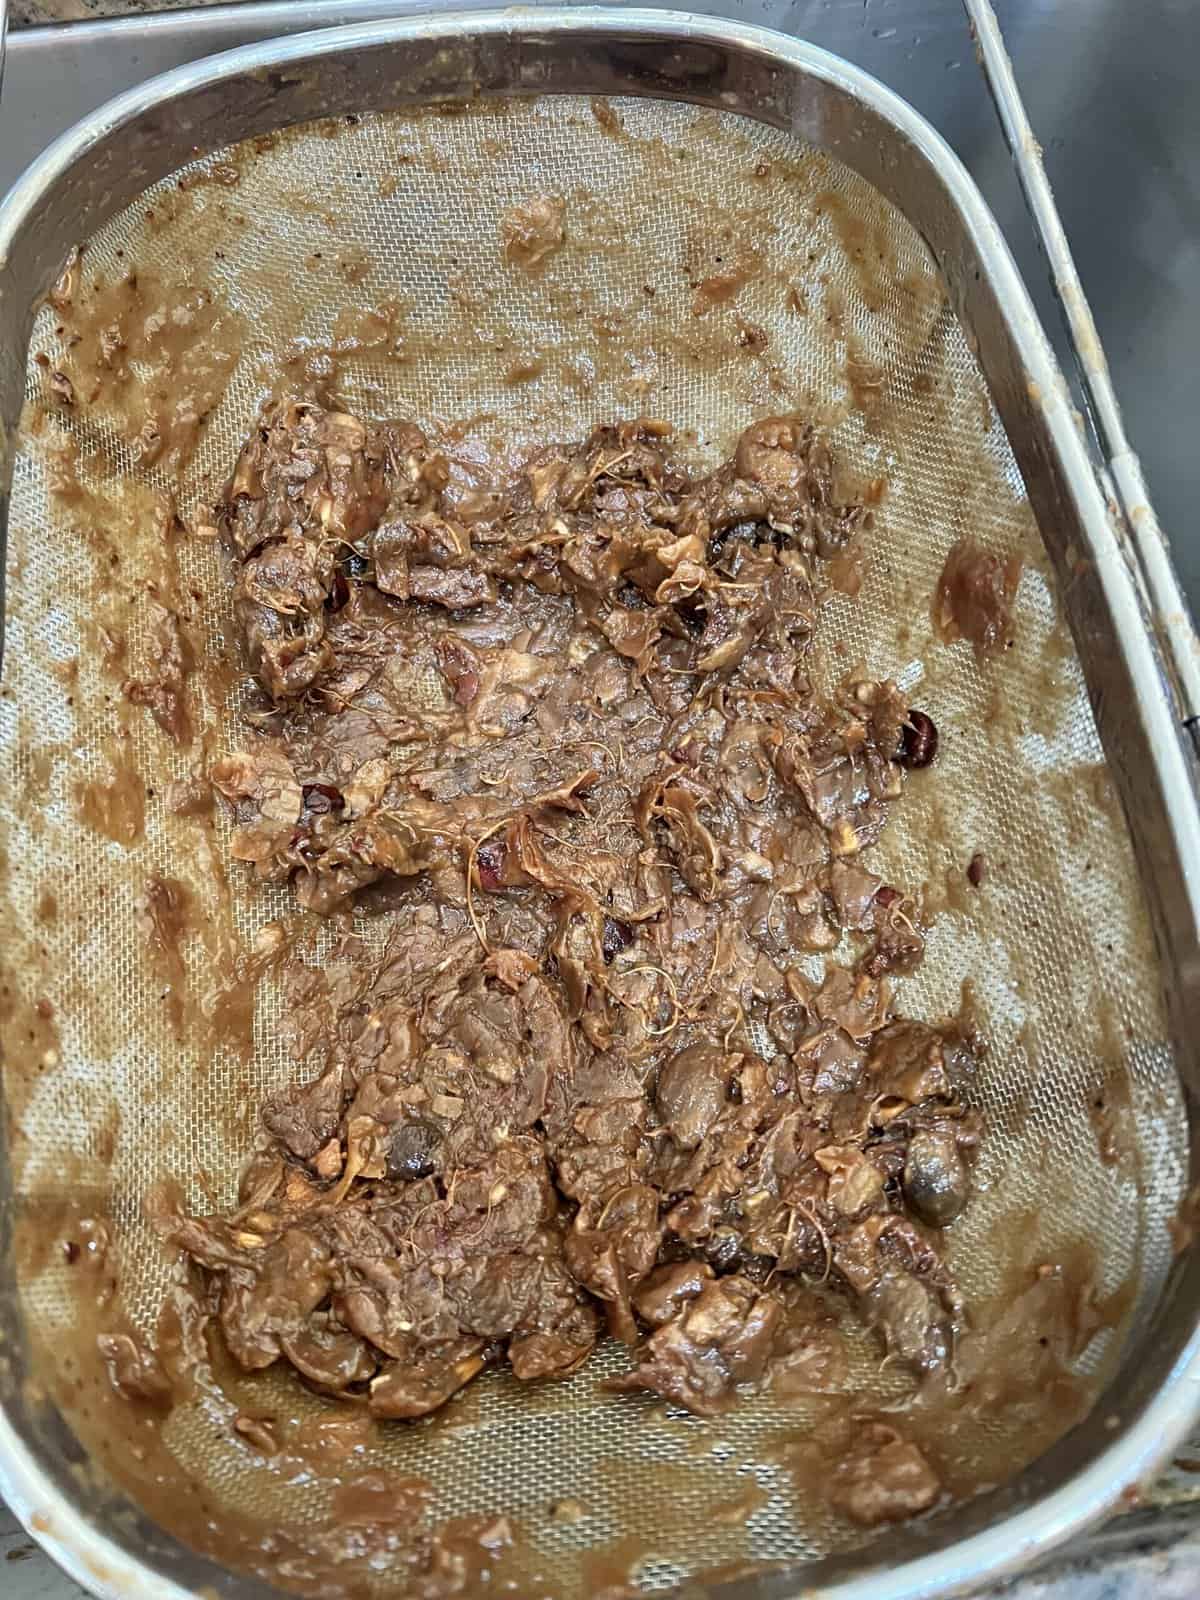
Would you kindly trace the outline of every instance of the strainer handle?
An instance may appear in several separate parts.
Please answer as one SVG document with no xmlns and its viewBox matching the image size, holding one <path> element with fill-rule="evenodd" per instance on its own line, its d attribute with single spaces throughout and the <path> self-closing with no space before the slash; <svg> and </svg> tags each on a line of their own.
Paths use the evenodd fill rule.
<svg viewBox="0 0 1200 1600">
<path fill-rule="evenodd" d="M 1131 548 L 1136 552 L 1160 638 L 1173 673 L 1182 719 L 1200 751 L 1200 644 L 1172 562 L 1167 542 L 1152 506 L 1139 459 L 1129 444 L 1108 365 L 1044 168 L 1041 147 L 1033 133 L 991 0 L 963 0 L 979 57 L 1068 330 L 1085 404 L 1103 460 L 1100 472 L 1106 499 L 1120 512 Z"/>
</svg>

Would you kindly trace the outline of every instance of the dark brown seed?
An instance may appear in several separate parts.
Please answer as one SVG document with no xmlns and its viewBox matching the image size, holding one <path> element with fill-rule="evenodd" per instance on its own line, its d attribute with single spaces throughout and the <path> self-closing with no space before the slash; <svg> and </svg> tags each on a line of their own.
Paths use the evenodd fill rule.
<svg viewBox="0 0 1200 1600">
<path fill-rule="evenodd" d="M 330 594 L 326 603 L 330 611 L 336 612 L 343 608 L 350 598 L 350 586 L 345 574 L 340 567 L 334 570 Z"/>
<path fill-rule="evenodd" d="M 896 758 L 902 766 L 911 769 L 919 769 L 929 766 L 937 756 L 939 738 L 937 727 L 929 716 L 919 710 L 910 710 L 902 734 L 901 745 Z"/>
<path fill-rule="evenodd" d="M 437 1153 L 442 1139 L 436 1127 L 420 1119 L 415 1119 L 401 1124 L 393 1135 L 387 1161 L 387 1174 L 390 1178 L 408 1181 L 417 1181 L 430 1175 L 437 1166 Z"/>
<path fill-rule="evenodd" d="M 675 609 L 687 633 L 693 638 L 697 638 L 703 633 L 707 620 L 707 608 L 702 597 L 694 594 L 683 598 L 676 603 Z"/>
<path fill-rule="evenodd" d="M 896 888 L 883 884 L 876 892 L 874 898 L 876 902 L 885 909 L 889 908 L 901 898 L 901 892 Z"/>
<path fill-rule="evenodd" d="M 507 852 L 507 846 L 504 840 L 498 839 L 485 842 L 476 851 L 476 864 L 480 886 L 485 890 L 495 892 L 504 888 L 503 875 Z"/>
<path fill-rule="evenodd" d="M 738 1269 L 746 1260 L 743 1238 L 732 1228 L 718 1228 L 712 1234 L 703 1248 L 710 1264 L 720 1273 Z"/>
<path fill-rule="evenodd" d="M 302 786 L 302 796 L 305 809 L 312 814 L 321 815 L 342 810 L 345 804 L 344 797 L 336 787 L 319 782 Z"/>
<path fill-rule="evenodd" d="M 934 1227 L 944 1227 L 961 1213 L 970 1195 L 970 1178 L 952 1133 L 930 1129 L 919 1129 L 913 1137 L 908 1149 L 902 1180 L 905 1198 L 920 1220 Z"/>
<path fill-rule="evenodd" d="M 629 948 L 635 940 L 635 931 L 626 924 L 606 916 L 603 925 L 601 945 L 604 962 L 610 965 L 617 954 Z"/>
<path fill-rule="evenodd" d="M 980 886 L 987 874 L 987 864 L 985 856 L 981 853 L 976 853 L 971 859 L 966 870 L 966 875 L 971 885 L 976 888 Z"/>
<path fill-rule="evenodd" d="M 78 1243 L 73 1240 L 64 1240 L 62 1246 L 63 1254 L 67 1265 L 73 1265 L 79 1259 L 81 1251 Z"/>
</svg>

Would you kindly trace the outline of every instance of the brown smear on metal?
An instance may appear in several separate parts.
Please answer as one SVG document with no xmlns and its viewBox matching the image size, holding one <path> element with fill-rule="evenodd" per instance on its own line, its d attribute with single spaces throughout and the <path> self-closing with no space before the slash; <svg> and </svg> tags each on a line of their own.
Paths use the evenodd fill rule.
<svg viewBox="0 0 1200 1600">
<path fill-rule="evenodd" d="M 966 982 L 990 1047 L 976 1095 L 991 1124 L 980 1194 L 951 1234 L 954 1265 L 982 1322 L 1050 1265 L 1077 1283 L 1092 1335 L 1044 1380 L 1085 1398 L 1162 1280 L 1184 1177 L 1182 1126 L 1140 888 L 1122 823 L 1104 796 L 1102 753 L 1020 481 L 967 344 L 919 238 L 870 188 L 820 153 L 744 120 L 670 104 L 560 100 L 344 123 L 272 136 L 165 182 L 85 244 L 68 300 L 38 318 L 12 503 L 2 742 L 10 777 L 0 811 L 7 868 L 3 925 L 5 1086 L 19 1213 L 71 1241 L 78 1205 L 105 1212 L 121 1324 L 151 1335 L 172 1274 L 141 1208 L 151 1186 L 173 1177 L 193 1207 L 227 1203 L 265 1091 L 289 1079 L 274 964 L 258 930 L 291 913 L 287 897 L 226 872 L 228 823 L 218 810 L 173 810 L 167 797 L 232 744 L 243 697 L 231 655 L 227 580 L 214 542 L 194 535 L 264 397 L 295 373 L 315 374 L 353 411 L 458 426 L 455 448 L 480 460 L 584 433 L 595 419 L 659 413 L 686 429 L 697 464 L 716 462 L 752 418 L 795 409 L 823 425 L 856 483 L 883 483 L 858 596 L 834 595 L 821 621 L 830 683 L 854 669 L 895 677 L 938 724 L 942 744 L 867 864 L 939 910 L 922 972 L 903 986 L 903 1011 L 936 1019 L 956 1013 Z M 121 1471 L 150 1516 L 232 1564 L 263 1567 L 322 1594 L 337 1592 L 304 1530 L 326 1527 L 338 1486 L 370 1469 L 430 1482 L 432 1523 L 468 1513 L 509 1515 L 520 1535 L 515 1567 L 564 1597 L 587 1588 L 589 1549 L 621 1583 L 669 1518 L 672 1546 L 640 1578 L 655 1585 L 734 1564 L 794 1560 L 861 1540 L 806 1492 L 795 1451 L 832 1411 L 902 1401 L 907 1387 L 867 1337 L 847 1336 L 835 1393 L 748 1396 L 733 1415 L 709 1425 L 598 1388 L 627 1358 L 611 1345 L 569 1383 L 532 1390 L 490 1373 L 430 1426 L 374 1428 L 341 1463 L 294 1480 L 285 1463 L 340 1426 L 330 1403 L 269 1372 L 143 1418 L 111 1391 L 95 1350 L 95 1294 L 61 1249 L 25 1246 L 20 1257 L 23 1307 L 34 1346 L 54 1355 L 56 1395 L 102 1464 Z M 987 664 L 932 639 L 928 608 L 946 551 L 968 532 L 1023 563 L 1013 650 Z M 1030 1431 L 1031 1400 L 1011 1395 L 988 1415 L 956 1411 L 945 1443 L 931 1407 L 928 1450 L 964 1489 L 1010 1471 L 1050 1439 Z M 123 688 L 148 675 L 154 601 L 179 617 L 197 664 L 186 683 L 194 746 L 183 750 Z M 544 191 L 564 196 L 568 236 L 535 276 L 501 261 L 498 218 Z M 135 910 L 153 876 L 182 884 L 188 910 L 171 961 L 177 1016 Z M 1128 1089 L 1116 1162 L 1087 1108 L 1115 1072 Z M 755 270 L 695 317 L 697 284 L 751 262 Z M 280 1454 L 266 1456 L 232 1425 L 237 1413 L 269 1421 Z M 990 869 L 980 888 L 943 889 L 982 850 Z M 332 936 L 320 926 L 305 933 L 318 964 Z M 1024 1352 L 1008 1344 L 995 1358 L 1019 1377 Z M 556 1520 L 551 1507 L 573 1498 L 585 1517 Z M 747 1495 L 744 1525 L 715 1517 Z M 150 325 L 176 302 L 187 312 L 179 325 Z"/>
</svg>

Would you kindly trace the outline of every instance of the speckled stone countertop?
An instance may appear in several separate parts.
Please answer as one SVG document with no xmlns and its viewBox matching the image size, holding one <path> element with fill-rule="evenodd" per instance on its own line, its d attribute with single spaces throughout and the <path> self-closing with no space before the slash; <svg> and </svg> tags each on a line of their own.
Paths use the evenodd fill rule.
<svg viewBox="0 0 1200 1600">
<path fill-rule="evenodd" d="M 181 8 L 192 3 L 206 3 L 206 0 L 10 0 L 10 17 L 13 25 L 59 22 Z"/>
<path fill-rule="evenodd" d="M 1025 1577 L 985 1594 L 977 1592 L 970 1600 L 1146 1600 L 1152 1593 L 1155 1600 L 1196 1600 L 1200 1567 L 1200 1532 L 1159 1550 L 1121 1552 L 1106 1559 L 1081 1561 Z M 0 1593 L 8 1600 L 88 1600 L 86 1592 L 55 1568 L 0 1503 Z"/>
</svg>

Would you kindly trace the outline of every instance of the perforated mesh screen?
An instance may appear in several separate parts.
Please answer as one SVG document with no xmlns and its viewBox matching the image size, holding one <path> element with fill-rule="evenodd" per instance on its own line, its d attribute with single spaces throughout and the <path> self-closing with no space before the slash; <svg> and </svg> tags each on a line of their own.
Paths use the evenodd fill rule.
<svg viewBox="0 0 1200 1600">
<path fill-rule="evenodd" d="M 151 1328 L 169 1270 L 139 1211 L 147 1188 L 170 1176 L 196 1208 L 229 1200 L 264 1091 L 292 1074 L 277 1034 L 279 995 L 268 980 L 258 994 L 249 1056 L 212 1042 L 201 1015 L 262 924 L 293 913 L 286 893 L 252 887 L 228 861 L 225 820 L 169 817 L 162 791 L 196 759 L 237 746 L 230 674 L 199 682 L 197 749 L 183 756 L 120 689 L 144 664 L 153 593 L 172 597 L 213 652 L 228 643 L 228 587 L 217 548 L 173 528 L 169 495 L 185 518 L 223 481 L 286 352 L 330 368 L 347 407 L 368 415 L 463 420 L 481 452 L 580 435 L 599 419 L 656 413 L 686 429 L 696 462 L 714 462 L 751 418 L 796 409 L 826 425 L 852 488 L 885 476 L 862 594 L 822 613 L 820 669 L 832 680 L 857 665 L 896 678 L 942 730 L 938 768 L 909 786 L 871 865 L 939 911 L 922 971 L 902 985 L 902 1010 L 936 1020 L 959 1010 L 965 982 L 989 1048 L 976 1095 L 988 1118 L 979 1196 L 952 1234 L 952 1260 L 970 1299 L 998 1294 L 1014 1262 L 1032 1264 L 1086 1241 L 1095 1251 L 1101 1293 L 1136 1284 L 1135 1318 L 1153 1303 L 1169 1258 L 1166 1230 L 1184 1175 L 1184 1125 L 1137 875 L 1069 638 L 1058 618 L 1040 540 L 979 370 L 916 232 L 861 181 L 813 148 L 744 120 L 670 103 L 614 102 L 616 132 L 577 99 L 409 117 L 372 117 L 259 142 L 163 182 L 86 244 L 75 303 L 84 310 L 133 266 L 166 307 L 184 286 L 212 292 L 177 340 L 176 387 L 186 392 L 202 359 L 221 375 L 183 474 L 138 464 L 131 419 L 162 378 L 151 336 L 119 405 L 85 403 L 88 381 L 52 307 L 41 312 L 29 360 L 30 401 L 11 510 L 6 686 L 0 709 L 13 924 L 3 930 L 5 962 L 21 973 L 28 1024 L 8 1066 L 21 1204 L 52 1223 L 67 1203 L 112 1217 L 123 1301 L 136 1324 Z M 587 1587 L 586 1549 L 631 1535 L 647 1550 L 637 1578 L 652 1590 L 719 1562 L 804 1557 L 847 1539 L 792 1483 L 777 1453 L 818 1411 L 750 1397 L 728 1418 L 708 1424 L 597 1386 L 626 1357 L 609 1346 L 568 1383 L 524 1389 L 500 1372 L 485 1376 L 436 1429 L 383 1428 L 366 1461 L 431 1479 L 436 1513 L 507 1510 L 522 1527 L 553 1593 Z M 931 639 L 929 601 L 946 551 L 963 533 L 1023 560 L 1016 648 L 986 666 Z M 327 1486 L 287 1482 L 247 1446 L 185 1406 L 169 1422 L 169 1445 L 228 1504 L 287 1522 L 324 1507 Z M 183 946 L 194 1001 L 178 1039 L 135 910 L 153 872 L 190 886 L 198 931 Z M 568 243 L 534 275 L 501 260 L 499 217 L 538 192 L 565 198 Z M 75 1278 L 55 1253 L 27 1263 L 23 1293 L 33 1334 L 52 1341 L 76 1325 Z M 1132 1134 L 1118 1160 L 1102 1160 L 1093 1100 L 1125 1086 Z M 140 788 L 145 828 L 125 844 L 86 824 L 82 786 L 118 776 L 108 828 L 131 833 Z M 904 1387 L 865 1339 L 853 1346 L 849 1384 L 879 1402 Z M 258 1410 L 300 1415 L 324 1404 L 270 1373 L 252 1384 Z M 747 282 L 727 301 L 704 308 L 696 284 L 743 268 Z M 76 384 L 73 410 L 52 400 L 42 352 Z M 751 1482 L 764 1492 L 746 1521 L 713 1517 Z M 977 851 L 989 864 L 978 890 L 964 876 Z M 578 1521 L 550 1515 L 564 1495 L 583 1507 Z M 981 1434 L 955 1446 L 983 1458 L 995 1442 Z"/>
</svg>

